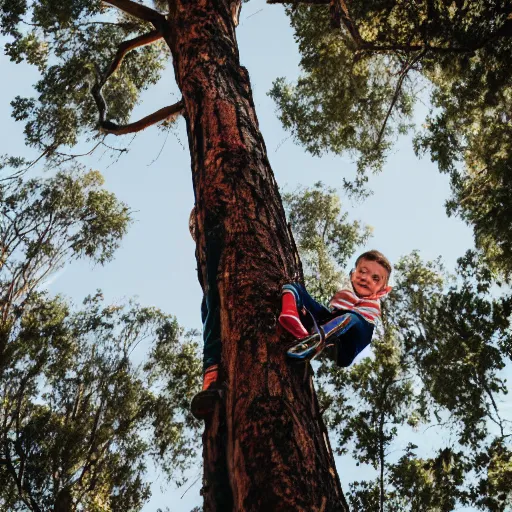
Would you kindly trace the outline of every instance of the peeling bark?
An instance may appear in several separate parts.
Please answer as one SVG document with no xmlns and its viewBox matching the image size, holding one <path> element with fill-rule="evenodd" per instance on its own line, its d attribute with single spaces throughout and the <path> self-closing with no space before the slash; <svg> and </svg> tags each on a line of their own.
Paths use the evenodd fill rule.
<svg viewBox="0 0 512 512">
<path fill-rule="evenodd" d="M 313 387 L 310 367 L 292 365 L 285 360 L 286 342 L 291 340 L 276 328 L 280 302 L 280 288 L 286 282 L 299 280 L 302 276 L 296 249 L 286 221 L 279 192 L 267 157 L 265 145 L 258 126 L 247 70 L 240 65 L 235 33 L 235 22 L 241 3 L 227 0 L 170 1 L 169 26 L 163 35 L 172 52 L 176 77 L 183 96 L 192 164 L 192 176 L 197 208 L 198 267 L 203 274 L 200 280 L 206 287 L 205 262 L 208 252 L 200 249 L 214 244 L 223 248 L 216 280 L 221 300 L 222 374 L 224 381 L 224 399 L 211 419 L 207 421 L 203 438 L 205 467 L 203 491 L 205 512 L 216 511 L 348 511 L 335 468 L 333 457 Z"/>
</svg>

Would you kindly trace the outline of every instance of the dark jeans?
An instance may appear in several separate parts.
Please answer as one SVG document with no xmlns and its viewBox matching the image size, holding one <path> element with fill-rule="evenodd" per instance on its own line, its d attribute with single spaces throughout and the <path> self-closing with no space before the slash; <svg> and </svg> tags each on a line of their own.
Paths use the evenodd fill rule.
<svg viewBox="0 0 512 512">
<path fill-rule="evenodd" d="M 307 315 L 303 315 L 302 308 L 306 309 L 319 325 L 323 325 L 336 317 L 346 313 L 351 314 L 351 322 L 352 326 L 345 332 L 337 336 L 335 340 L 336 350 L 336 361 L 339 366 L 346 367 L 350 365 L 358 354 L 370 344 L 375 326 L 362 317 L 358 312 L 336 309 L 332 311 L 312 298 L 301 283 L 291 283 L 283 286 L 283 290 L 291 291 L 295 297 L 301 318 L 306 325 L 308 320 Z"/>
<path fill-rule="evenodd" d="M 203 350 L 203 370 L 215 364 L 221 363 L 221 351 L 222 347 L 221 340 L 220 311 L 220 301 L 217 284 L 217 279 L 218 267 L 220 259 L 220 246 L 215 243 L 210 243 L 210 246 L 206 248 L 207 282 L 207 292 L 203 297 L 201 308 L 201 316 L 203 324 L 203 339 L 204 343 Z"/>
</svg>

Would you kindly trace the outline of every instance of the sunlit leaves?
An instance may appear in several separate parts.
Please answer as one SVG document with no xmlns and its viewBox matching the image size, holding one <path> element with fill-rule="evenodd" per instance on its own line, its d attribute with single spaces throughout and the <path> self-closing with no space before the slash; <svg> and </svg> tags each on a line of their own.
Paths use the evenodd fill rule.
<svg viewBox="0 0 512 512">
<path fill-rule="evenodd" d="M 32 99 L 18 97 L 12 101 L 14 118 L 25 121 L 26 142 L 30 145 L 47 150 L 49 155 L 60 145 L 74 146 L 82 134 L 98 135 L 99 112 L 90 89 L 101 80 L 117 52 L 120 43 L 150 30 L 147 25 L 136 20 L 120 15 L 117 20 L 110 18 L 100 22 L 98 15 L 103 9 L 100 2 L 93 0 L 58 2 L 46 0 L 33 2 L 31 6 L 21 10 L 28 23 L 22 23 L 13 13 L 5 19 L 5 30 L 10 30 L 14 40 L 6 42 L 6 52 L 15 63 L 24 60 L 39 67 L 42 77 L 34 86 L 38 96 Z M 103 88 L 103 95 L 108 107 L 107 120 L 126 124 L 142 90 L 157 81 L 169 54 L 162 43 L 157 43 L 129 52 L 121 65 Z"/>
<path fill-rule="evenodd" d="M 447 205 L 447 213 L 459 215 L 474 228 L 475 244 L 482 251 L 493 271 L 509 278 L 512 272 L 511 201 L 512 108 L 512 8 L 508 2 L 408 2 L 385 0 L 347 3 L 351 23 L 358 33 L 355 37 L 344 25 L 341 30 L 331 28 L 328 9 L 323 5 L 293 7 L 288 11 L 301 55 L 302 74 L 296 84 L 289 84 L 282 78 L 276 81 L 270 94 L 276 101 L 283 124 L 307 150 L 314 154 L 347 152 L 357 158 L 359 171 L 354 182 L 346 182 L 347 191 L 357 194 L 366 193 L 368 172 L 381 169 L 387 153 L 398 135 L 408 131 L 415 102 L 425 96 L 424 89 L 430 93 L 431 111 L 413 143 L 418 154 L 429 152 L 441 171 L 450 173 L 453 195 Z"/>
<path fill-rule="evenodd" d="M 384 58 L 364 53 L 354 54 L 355 48 L 348 36 L 330 28 L 328 10 L 323 6 L 301 7 L 288 10 L 299 44 L 303 73 L 295 85 L 288 84 L 281 78 L 276 81 L 270 95 L 275 99 L 279 109 L 279 115 L 285 127 L 292 131 L 297 141 L 304 145 L 312 154 L 321 154 L 328 150 L 339 154 L 347 151 L 358 158 L 358 165 L 361 175 L 369 168 L 379 170 L 397 130 L 404 131 L 410 123 L 412 103 L 407 82 L 398 92 L 394 99 L 403 62 L 393 56 Z M 389 107 L 394 104 L 390 119 L 387 119 Z"/>
<path fill-rule="evenodd" d="M 188 411 L 188 402 L 199 384 L 201 371 L 197 356 L 197 344 L 191 339 L 184 339 L 176 320 L 154 308 L 144 308 L 135 303 L 105 306 L 101 294 L 86 299 L 82 310 L 73 313 L 63 299 L 49 299 L 43 295 L 35 296 L 26 304 L 21 317 L 13 327 L 9 366 L 3 375 L 1 415 L 2 458 L 8 464 L 0 464 L 0 505 L 14 507 L 25 500 L 34 502 L 42 509 L 53 509 L 63 491 L 74 506 L 85 510 L 112 511 L 139 510 L 151 493 L 145 476 L 148 455 L 159 462 L 169 478 L 191 463 L 196 446 L 188 428 L 198 426 Z M 137 349 L 143 354 L 153 345 L 165 349 L 166 357 L 136 355 Z M 181 373 L 184 359 L 188 366 L 186 389 L 175 377 Z M 23 490 L 14 491 L 16 479 L 21 475 L 25 484 Z M 134 362 L 141 357 L 145 364 Z"/>
</svg>

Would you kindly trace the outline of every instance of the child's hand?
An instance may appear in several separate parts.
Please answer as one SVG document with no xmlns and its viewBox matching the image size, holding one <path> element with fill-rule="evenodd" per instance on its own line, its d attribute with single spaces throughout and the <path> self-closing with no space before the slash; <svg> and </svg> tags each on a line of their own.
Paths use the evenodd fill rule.
<svg viewBox="0 0 512 512">
<path fill-rule="evenodd" d="M 375 296 L 371 298 L 373 298 L 378 299 L 385 296 L 391 292 L 392 288 L 391 286 L 387 286 L 375 294 Z"/>
</svg>

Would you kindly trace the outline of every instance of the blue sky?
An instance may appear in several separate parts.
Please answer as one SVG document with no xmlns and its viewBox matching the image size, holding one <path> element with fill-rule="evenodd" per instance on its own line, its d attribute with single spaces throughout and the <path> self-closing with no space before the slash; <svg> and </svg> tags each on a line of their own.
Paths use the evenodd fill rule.
<svg viewBox="0 0 512 512">
<path fill-rule="evenodd" d="M 78 303 L 87 295 L 101 287 L 108 302 L 136 296 L 143 305 L 153 305 L 177 316 L 180 323 L 187 327 L 200 327 L 201 291 L 196 278 L 193 243 L 188 232 L 188 218 L 193 202 L 189 155 L 184 124 L 181 119 L 174 132 L 167 134 L 153 127 L 136 136 L 130 146 L 130 151 L 117 161 L 100 153 L 83 163 L 104 173 L 107 187 L 130 206 L 135 220 L 116 255 L 115 261 L 103 267 L 84 262 L 73 263 L 53 277 L 50 288 L 53 293 L 63 293 Z M 357 219 L 374 228 L 374 234 L 367 247 L 380 249 L 393 261 L 417 248 L 427 260 L 442 255 L 448 269 L 453 269 L 456 259 L 472 246 L 471 231 L 458 218 L 446 218 L 444 203 L 449 196 L 448 181 L 427 158 L 419 160 L 414 156 L 410 138 L 404 137 L 398 141 L 388 159 L 382 174 L 369 180 L 375 194 L 363 203 L 355 204 L 344 197 L 344 205 L 353 220 Z M 271 164 L 281 187 L 294 188 L 299 185 L 310 185 L 319 180 L 341 190 L 342 177 L 354 175 L 355 167 L 348 157 L 326 156 L 321 158 L 313 157 L 294 144 L 289 134 L 283 130 L 275 114 L 275 105 L 267 95 L 273 80 L 281 75 L 293 80 L 299 75 L 299 55 L 283 7 L 267 5 L 261 0 L 253 0 L 243 6 L 237 34 L 242 64 L 248 68 L 261 130 L 264 136 Z M 2 141 L 0 153 L 24 155 L 22 125 L 11 122 L 9 102 L 17 94 L 30 96 L 36 72 L 25 65 L 13 65 L 2 55 L 0 59 L 4 75 L 12 78 L 4 82 L 0 105 Z M 158 478 L 153 487 L 154 497 L 144 510 L 148 511 L 167 506 L 174 512 L 187 512 L 200 503 L 200 479 L 181 499 L 184 489 L 173 492 L 169 486 L 159 489 L 164 479 Z M 169 67 L 160 83 L 145 94 L 133 115 L 134 120 L 180 98 Z M 345 475 L 358 470 L 343 460 L 338 466 L 342 482 L 347 488 Z M 132 137 L 117 139 L 112 135 L 107 143 L 118 146 L 128 145 Z M 426 108 L 420 105 L 417 112 L 418 122 L 423 121 Z M 436 434 L 433 430 L 423 438 L 434 442 Z M 190 475 L 200 475 L 199 468 Z"/>
</svg>

